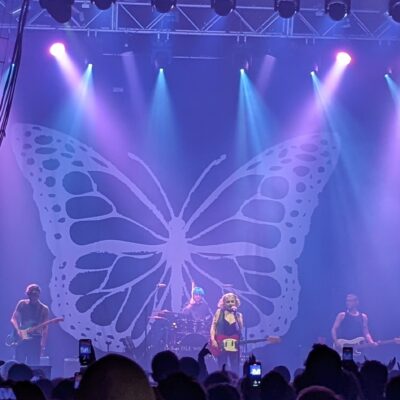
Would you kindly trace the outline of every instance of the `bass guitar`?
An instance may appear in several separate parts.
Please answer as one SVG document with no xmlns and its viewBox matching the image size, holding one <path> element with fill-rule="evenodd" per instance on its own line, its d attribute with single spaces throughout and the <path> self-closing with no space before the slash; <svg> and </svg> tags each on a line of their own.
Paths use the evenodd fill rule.
<svg viewBox="0 0 400 400">
<path fill-rule="evenodd" d="M 350 340 L 348 339 L 337 339 L 336 343 L 334 343 L 334 348 L 337 352 L 341 353 L 343 351 L 343 347 L 353 347 L 353 356 L 358 356 L 362 354 L 360 350 L 370 347 L 374 347 L 375 345 L 367 342 L 364 337 L 358 337 Z M 376 342 L 378 346 L 392 344 L 400 344 L 400 337 L 396 337 L 396 338 L 389 340 L 378 341 Z"/>
<path fill-rule="evenodd" d="M 44 322 L 35 326 L 24 329 L 20 329 L 19 334 L 15 328 L 13 330 L 7 337 L 5 342 L 6 346 L 10 347 L 18 345 L 21 341 L 30 340 L 30 334 L 35 332 L 41 329 L 50 324 L 59 322 L 64 321 L 64 317 L 59 317 L 57 318 L 51 319 Z"/>
<path fill-rule="evenodd" d="M 218 357 L 222 351 L 231 352 L 237 352 L 240 346 L 248 344 L 253 344 L 258 343 L 265 342 L 265 344 L 277 344 L 281 342 L 281 338 L 277 336 L 268 336 L 265 338 L 260 339 L 240 340 L 239 335 L 226 336 L 224 335 L 216 335 L 216 341 L 218 345 L 217 347 L 213 346 L 210 342 L 210 351 L 213 356 Z"/>
</svg>

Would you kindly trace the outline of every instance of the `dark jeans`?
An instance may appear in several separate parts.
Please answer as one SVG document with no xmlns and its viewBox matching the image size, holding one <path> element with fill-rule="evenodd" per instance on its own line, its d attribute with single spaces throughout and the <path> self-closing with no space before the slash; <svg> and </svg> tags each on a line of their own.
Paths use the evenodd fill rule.
<svg viewBox="0 0 400 400">
<path fill-rule="evenodd" d="M 222 351 L 220 355 L 217 358 L 219 369 L 222 370 L 223 364 L 226 364 L 226 370 L 232 371 L 237 374 L 239 374 L 240 355 L 239 351 L 234 352 L 230 352 Z"/>
<path fill-rule="evenodd" d="M 34 336 L 29 339 L 21 341 L 16 347 L 15 352 L 15 357 L 18 362 L 25 363 L 29 365 L 33 365 L 35 366 L 40 364 L 41 346 L 41 336 Z"/>
</svg>

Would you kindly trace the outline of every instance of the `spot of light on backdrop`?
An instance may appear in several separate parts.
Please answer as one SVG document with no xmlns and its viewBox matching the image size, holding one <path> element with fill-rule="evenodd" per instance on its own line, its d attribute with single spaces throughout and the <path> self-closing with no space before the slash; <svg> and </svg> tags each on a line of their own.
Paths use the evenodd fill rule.
<svg viewBox="0 0 400 400">
<path fill-rule="evenodd" d="M 300 9 L 300 0 L 274 0 L 274 10 L 278 12 L 279 16 L 286 19 L 293 17 Z"/>
<path fill-rule="evenodd" d="M 351 0 L 325 0 L 325 13 L 329 15 L 331 19 L 335 21 L 339 21 L 343 19 L 350 13 L 351 7 Z"/>
<path fill-rule="evenodd" d="M 211 9 L 212 7 L 217 15 L 221 16 L 226 16 L 230 14 L 236 7 L 236 0 L 211 0 Z"/>
</svg>

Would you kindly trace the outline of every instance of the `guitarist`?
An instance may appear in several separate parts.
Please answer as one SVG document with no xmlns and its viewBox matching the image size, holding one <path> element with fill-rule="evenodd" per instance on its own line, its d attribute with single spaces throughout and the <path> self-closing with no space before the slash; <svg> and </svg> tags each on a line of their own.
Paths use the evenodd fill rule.
<svg viewBox="0 0 400 400">
<path fill-rule="evenodd" d="M 219 340 L 219 336 L 232 337 L 240 341 L 241 335 L 241 331 L 243 327 L 243 315 L 236 310 L 240 305 L 240 301 L 236 294 L 232 293 L 225 293 L 218 302 L 218 308 L 214 315 L 210 331 L 211 346 L 215 348 L 219 348 L 221 351 L 217 358 L 219 368 L 222 368 L 224 364 L 230 364 L 228 368 L 237 373 L 239 372 L 240 352 L 239 345 L 237 351 L 233 352 L 224 351 L 221 347 L 221 341 Z"/>
<path fill-rule="evenodd" d="M 38 284 L 31 284 L 27 286 L 26 291 L 27 299 L 23 299 L 18 302 L 11 319 L 12 324 L 18 337 L 17 339 L 21 339 L 21 330 L 29 328 L 40 324 L 48 320 L 49 308 L 39 300 L 41 290 Z M 40 361 L 40 357 L 45 347 L 47 336 L 48 327 L 46 326 L 39 330 L 31 333 L 28 340 L 19 340 L 15 350 L 15 357 L 18 362 L 22 362 L 31 365 L 39 365 Z"/>
<path fill-rule="evenodd" d="M 333 340 L 336 348 L 340 349 L 341 347 L 337 339 L 343 339 L 350 340 L 361 337 L 365 338 L 365 342 L 374 346 L 378 344 L 373 339 L 368 328 L 368 318 L 366 314 L 362 313 L 358 310 L 359 302 L 358 297 L 354 294 L 348 294 L 346 297 L 346 312 L 340 312 L 337 316 L 331 331 Z"/>
</svg>

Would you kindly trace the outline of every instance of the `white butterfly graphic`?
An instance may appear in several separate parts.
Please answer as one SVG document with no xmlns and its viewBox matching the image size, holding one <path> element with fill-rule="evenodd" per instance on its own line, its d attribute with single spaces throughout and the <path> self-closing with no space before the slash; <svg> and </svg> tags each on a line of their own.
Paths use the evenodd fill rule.
<svg viewBox="0 0 400 400">
<path fill-rule="evenodd" d="M 55 257 L 50 285 L 54 315 L 64 315 L 63 329 L 76 338 L 91 337 L 97 349 L 106 350 L 109 343 L 111 351 L 122 351 L 121 339 L 130 335 L 136 347 L 143 343 L 149 312 L 168 308 L 178 312 L 189 297 L 192 281 L 206 289 L 208 304 L 215 305 L 227 285 L 240 297 L 249 337 L 285 334 L 296 316 L 300 288 L 298 280 L 296 259 L 300 256 L 309 227 L 312 213 L 318 203 L 318 196 L 336 165 L 339 153 L 339 146 L 331 135 L 316 135 L 296 137 L 268 149 L 250 160 L 211 188 L 206 183 L 212 169 L 217 172 L 225 156 L 213 161 L 203 172 L 190 191 L 179 213 L 175 213 L 160 183 L 149 167 L 135 155 L 128 154 L 140 179 L 130 179 L 112 164 L 86 145 L 71 137 L 41 126 L 20 124 L 13 127 L 14 149 L 20 167 L 32 186 L 34 199 L 38 207 L 48 246 Z M 161 281 L 167 285 L 163 290 L 156 287 Z"/>
</svg>

